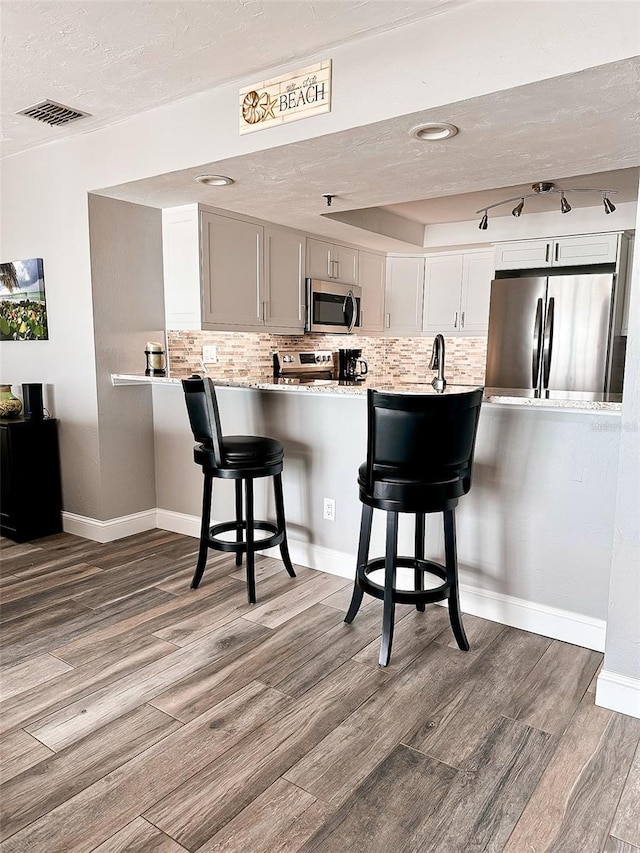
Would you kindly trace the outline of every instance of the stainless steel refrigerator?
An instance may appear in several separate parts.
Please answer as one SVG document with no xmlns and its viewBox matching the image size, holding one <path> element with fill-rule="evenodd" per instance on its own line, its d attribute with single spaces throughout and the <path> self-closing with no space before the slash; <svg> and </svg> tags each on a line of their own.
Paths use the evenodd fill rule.
<svg viewBox="0 0 640 853">
<path fill-rule="evenodd" d="M 532 396 L 558 396 L 557 392 L 596 396 L 607 392 L 612 342 L 612 308 L 615 279 L 613 273 L 599 273 L 503 278 L 493 280 L 491 290 L 485 385 L 492 388 L 517 389 Z"/>
</svg>

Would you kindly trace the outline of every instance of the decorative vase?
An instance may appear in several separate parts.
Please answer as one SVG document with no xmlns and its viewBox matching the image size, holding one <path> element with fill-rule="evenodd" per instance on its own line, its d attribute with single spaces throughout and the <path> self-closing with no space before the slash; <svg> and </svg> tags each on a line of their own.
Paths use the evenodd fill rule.
<svg viewBox="0 0 640 853">
<path fill-rule="evenodd" d="M 12 393 L 11 385 L 0 385 L 0 417 L 17 417 L 22 412 L 22 401 Z"/>
</svg>

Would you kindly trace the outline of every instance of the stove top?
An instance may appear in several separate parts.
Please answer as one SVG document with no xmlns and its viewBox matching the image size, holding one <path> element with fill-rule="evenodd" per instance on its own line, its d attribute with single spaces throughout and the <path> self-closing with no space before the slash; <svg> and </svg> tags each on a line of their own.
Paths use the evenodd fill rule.
<svg viewBox="0 0 640 853">
<path fill-rule="evenodd" d="M 279 351 L 274 353 L 273 358 L 274 376 L 286 379 L 298 380 L 297 385 L 301 382 L 324 380 L 332 380 L 336 378 L 336 360 L 333 353 L 328 350 L 318 350 L 316 351 Z"/>
</svg>

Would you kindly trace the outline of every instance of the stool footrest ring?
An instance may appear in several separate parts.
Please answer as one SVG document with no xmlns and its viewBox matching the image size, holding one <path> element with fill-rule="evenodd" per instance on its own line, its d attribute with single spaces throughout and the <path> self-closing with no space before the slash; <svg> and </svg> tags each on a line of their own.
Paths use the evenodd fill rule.
<svg viewBox="0 0 640 853">
<path fill-rule="evenodd" d="M 447 574 L 444 566 L 431 561 L 409 557 L 396 557 L 394 560 L 396 567 L 418 569 L 425 573 L 435 575 L 445 582 L 439 586 L 424 590 L 393 589 L 392 600 L 396 603 L 416 605 L 422 603 L 430 603 L 448 599 L 450 595 L 450 584 L 447 580 Z M 367 562 L 364 566 L 359 566 L 357 571 L 358 583 L 362 590 L 379 599 L 384 600 L 384 586 L 374 582 L 368 576 L 371 572 L 385 569 L 385 558 L 377 558 Z"/>
<path fill-rule="evenodd" d="M 246 535 L 246 522 L 229 521 L 217 524 L 210 528 L 207 543 L 208 547 L 215 550 L 234 553 L 247 553 L 247 540 L 235 541 L 225 540 L 217 538 L 221 533 L 244 531 Z M 285 534 L 284 530 L 280 529 L 276 523 L 267 521 L 253 520 L 253 529 L 265 531 L 273 535 L 254 541 L 253 546 L 254 550 L 264 550 L 279 545 L 283 542 Z"/>
</svg>

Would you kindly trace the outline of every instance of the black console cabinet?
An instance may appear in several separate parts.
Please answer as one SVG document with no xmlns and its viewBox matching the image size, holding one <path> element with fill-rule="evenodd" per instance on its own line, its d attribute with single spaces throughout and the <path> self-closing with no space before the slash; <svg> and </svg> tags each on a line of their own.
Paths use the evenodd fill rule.
<svg viewBox="0 0 640 853">
<path fill-rule="evenodd" d="M 60 468 L 56 419 L 31 420 L 27 419 L 0 419 L 1 466 L 0 471 L 0 533 L 18 543 L 57 533 L 62 531 Z"/>
</svg>

